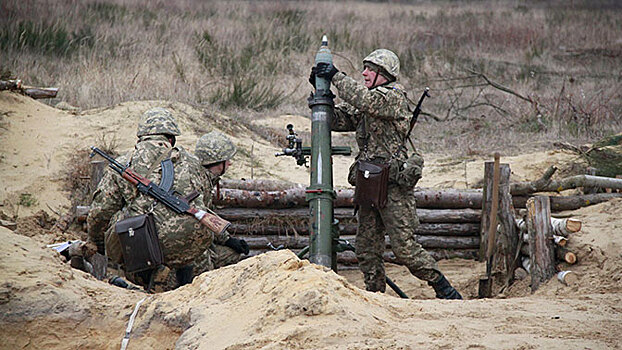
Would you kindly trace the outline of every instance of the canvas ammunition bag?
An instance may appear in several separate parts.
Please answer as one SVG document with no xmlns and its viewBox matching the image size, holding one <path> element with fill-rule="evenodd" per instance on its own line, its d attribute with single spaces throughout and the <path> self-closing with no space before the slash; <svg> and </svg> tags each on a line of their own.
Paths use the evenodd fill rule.
<svg viewBox="0 0 622 350">
<path fill-rule="evenodd" d="M 131 273 L 154 269 L 163 264 L 164 259 L 160 243 L 158 236 L 154 217 L 152 213 L 147 213 L 122 220 L 116 223 L 115 227 L 115 231 L 118 235 L 122 251 L 124 262 L 126 272 Z"/>
<path fill-rule="evenodd" d="M 387 204 L 388 192 L 389 164 L 361 160 L 357 160 L 356 183 L 354 202 L 358 206 L 367 208 L 372 207 L 380 209 L 384 208 Z"/>
</svg>

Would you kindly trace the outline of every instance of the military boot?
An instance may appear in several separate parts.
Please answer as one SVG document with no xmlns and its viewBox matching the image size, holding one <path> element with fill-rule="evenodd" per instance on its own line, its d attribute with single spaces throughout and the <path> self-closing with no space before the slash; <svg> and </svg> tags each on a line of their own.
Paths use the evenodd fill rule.
<svg viewBox="0 0 622 350">
<path fill-rule="evenodd" d="M 428 281 L 428 285 L 432 286 L 436 293 L 436 298 L 443 299 L 463 299 L 459 292 L 453 287 L 451 285 L 442 273 L 438 281 L 434 282 Z"/>
</svg>

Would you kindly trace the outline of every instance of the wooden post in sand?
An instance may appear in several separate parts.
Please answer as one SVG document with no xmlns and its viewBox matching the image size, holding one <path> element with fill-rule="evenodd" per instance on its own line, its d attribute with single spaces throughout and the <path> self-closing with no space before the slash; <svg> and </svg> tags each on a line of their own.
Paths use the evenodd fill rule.
<svg viewBox="0 0 622 350">
<path fill-rule="evenodd" d="M 498 248 L 496 261 L 499 267 L 504 267 L 507 286 L 514 280 L 514 272 L 519 265 L 518 257 L 521 238 L 519 232 L 514 213 L 514 208 L 510 191 L 510 178 L 511 172 L 509 164 L 500 164 L 499 207 L 498 217 L 500 230 L 497 241 L 502 243 Z"/>
<path fill-rule="evenodd" d="M 515 254 L 518 244 L 518 237 L 515 230 L 516 225 L 513 212 L 514 211 L 510 191 L 510 168 L 508 164 L 500 164 L 499 168 L 500 172 L 499 194 L 498 195 L 499 200 L 498 215 L 498 220 L 503 236 L 497 236 L 495 240 L 495 246 L 497 247 L 494 252 L 495 258 L 494 266 L 498 266 L 499 263 L 505 265 L 504 258 L 506 252 L 501 250 L 501 246 L 498 242 L 504 241 L 507 237 L 511 236 L 511 242 L 517 241 L 513 245 L 513 251 Z M 482 211 L 480 229 L 480 261 L 484 261 L 486 253 L 488 237 L 488 233 L 490 229 L 493 193 L 492 194 L 493 181 L 494 162 L 485 162 L 484 187 L 482 205 Z"/>
<path fill-rule="evenodd" d="M 545 196 L 537 196 L 527 200 L 527 225 L 529 238 L 531 289 L 533 293 L 539 286 L 555 275 L 556 271 L 555 266 L 555 250 L 550 215 L 550 204 L 549 197 Z"/>
</svg>

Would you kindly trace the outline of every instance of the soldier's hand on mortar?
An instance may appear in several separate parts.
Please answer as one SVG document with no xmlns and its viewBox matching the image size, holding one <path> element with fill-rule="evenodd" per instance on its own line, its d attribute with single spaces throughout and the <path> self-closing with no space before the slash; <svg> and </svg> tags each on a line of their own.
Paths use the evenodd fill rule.
<svg viewBox="0 0 622 350">
<path fill-rule="evenodd" d="M 316 75 L 327 79 L 330 81 L 333 77 L 339 70 L 332 64 L 327 63 L 323 62 L 321 62 L 316 65 L 315 70 L 316 68 Z"/>
<path fill-rule="evenodd" d="M 248 255 L 249 251 L 249 247 L 247 242 L 245 240 L 233 238 L 234 237 L 230 237 L 225 243 L 225 246 L 229 247 L 236 251 L 238 253 Z"/>
<path fill-rule="evenodd" d="M 308 80 L 311 85 L 315 88 L 316 83 L 316 79 L 317 69 L 315 66 L 311 68 L 310 77 L 309 75 L 309 80 Z"/>
</svg>

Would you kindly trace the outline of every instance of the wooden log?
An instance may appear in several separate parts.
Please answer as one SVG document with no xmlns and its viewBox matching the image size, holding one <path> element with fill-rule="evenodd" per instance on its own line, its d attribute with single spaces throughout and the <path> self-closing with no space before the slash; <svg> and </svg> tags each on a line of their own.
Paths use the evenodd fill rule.
<svg viewBox="0 0 622 350">
<path fill-rule="evenodd" d="M 575 285 L 578 281 L 578 277 L 575 273 L 571 271 L 565 270 L 566 271 L 561 271 L 557 273 L 557 277 L 559 281 L 566 285 L 570 286 Z"/>
<path fill-rule="evenodd" d="M 0 80 L 0 91 L 5 90 L 21 90 L 22 88 L 22 81 L 20 80 L 9 80 L 3 81 L 5 80 Z"/>
<path fill-rule="evenodd" d="M 422 208 L 437 209 L 455 209 L 464 208 L 481 209 L 482 205 L 482 192 L 478 190 L 454 190 L 450 189 L 444 190 L 420 189 L 415 189 L 415 194 L 417 206 Z"/>
<path fill-rule="evenodd" d="M 535 181 L 531 182 L 525 182 L 515 183 L 510 186 L 510 191 L 512 195 L 523 195 L 530 194 L 541 191 L 541 188 L 545 187 L 551 180 L 552 175 L 554 174 L 557 169 L 555 166 L 550 166 L 545 172 L 543 176 L 539 179 Z"/>
<path fill-rule="evenodd" d="M 555 235 L 553 235 L 553 239 L 555 244 L 562 247 L 566 245 L 568 240 L 566 237 Z"/>
<path fill-rule="evenodd" d="M 580 231 L 582 225 L 581 221 L 577 219 L 567 218 L 561 219 L 555 218 L 551 218 L 551 222 L 553 231 L 555 235 L 566 237 L 571 233 L 574 233 Z"/>
<path fill-rule="evenodd" d="M 308 208 L 285 208 L 281 209 L 259 208 L 224 208 L 215 210 L 217 214 L 228 221 L 237 221 L 272 218 L 284 218 L 294 220 L 300 220 L 309 218 L 310 213 Z M 473 209 L 425 209 L 417 208 L 417 215 L 421 223 L 478 223 L 481 218 L 481 211 Z M 352 208 L 334 208 L 334 217 L 340 220 L 347 219 L 355 219 Z"/>
<path fill-rule="evenodd" d="M 603 188 L 622 189 L 622 180 L 613 178 L 589 175 L 578 175 L 558 180 L 554 180 L 542 181 L 542 179 L 534 182 L 525 182 L 512 184 L 511 189 L 511 193 L 514 195 L 525 195 L 540 192 L 560 192 L 564 190 L 572 189 L 580 187 L 587 188 Z"/>
<path fill-rule="evenodd" d="M 227 179 L 221 179 L 220 184 L 222 188 L 236 189 L 252 191 L 281 191 L 296 188 L 304 188 L 307 186 L 303 184 L 280 180 L 266 179 L 254 179 L 250 180 L 246 179 L 241 180 Z"/>
<path fill-rule="evenodd" d="M 296 188 L 279 191 L 250 191 L 225 188 L 221 188 L 219 198 L 215 199 L 214 205 L 228 207 L 263 208 L 290 208 L 306 206 L 305 193 L 305 188 Z M 432 209 L 461 209 L 466 208 L 477 209 L 481 209 L 481 191 L 473 190 L 447 190 L 415 189 L 415 196 L 418 207 Z M 336 189 L 336 198 L 334 203 L 334 207 L 353 207 L 353 201 L 354 189 Z"/>
<path fill-rule="evenodd" d="M 574 264 L 577 262 L 577 258 L 575 254 L 566 248 L 562 247 L 556 247 L 555 252 L 555 254 L 556 258 L 560 260 L 569 264 Z"/>
<path fill-rule="evenodd" d="M 483 198 L 482 203 L 482 217 L 480 227 L 480 234 L 481 242 L 479 254 L 479 261 L 486 261 L 486 254 L 488 247 L 488 236 L 491 230 L 491 223 L 495 225 L 495 231 L 497 228 L 498 215 L 495 214 L 494 219 L 491 215 L 491 211 L 495 206 L 495 212 L 497 212 L 498 204 L 498 198 L 499 193 L 493 193 L 493 178 L 494 162 L 485 162 Z M 508 164 L 502 164 L 505 168 L 509 169 Z M 497 201 L 497 202 L 493 204 L 493 196 Z M 498 246 L 498 241 L 495 239 L 495 246 Z M 499 170 L 501 173 L 501 163 L 499 166 Z M 496 255 L 496 251 L 492 253 Z"/>
<path fill-rule="evenodd" d="M 551 211 L 556 211 L 575 210 L 584 207 L 608 201 L 615 198 L 622 198 L 622 193 L 600 193 L 596 194 L 571 196 L 550 196 L 550 205 Z M 516 208 L 526 208 L 526 203 L 529 197 L 525 196 L 513 196 L 513 203 Z"/>
<path fill-rule="evenodd" d="M 562 219 L 551 217 L 551 223 L 554 235 L 566 237 L 571 233 L 578 232 L 581 228 L 582 224 L 580 220 L 570 218 L 566 218 Z M 515 221 L 520 233 L 524 234 L 527 233 L 527 228 L 525 220 L 522 218 L 517 218 Z"/>
<path fill-rule="evenodd" d="M 565 247 L 566 243 L 565 238 L 560 236 L 555 236 L 554 234 L 554 242 L 556 245 L 556 251 L 557 253 L 557 249 Z M 528 244 L 523 244 L 520 249 L 520 253 L 525 256 L 529 256 L 530 255 L 529 248 Z M 563 239 L 564 240 L 558 243 L 556 237 Z M 560 258 L 557 256 L 558 259 L 563 260 L 565 259 Z"/>
<path fill-rule="evenodd" d="M 592 194 L 600 192 L 598 187 L 593 187 L 588 185 L 583 187 L 583 193 L 586 194 Z M 594 176 L 597 175 L 597 169 L 593 167 L 588 167 L 586 170 L 586 175 L 590 175 Z"/>
<path fill-rule="evenodd" d="M 229 228 L 228 231 L 234 234 L 259 235 L 309 235 L 309 227 L 298 225 L 285 226 L 277 225 L 258 225 L 244 224 L 233 222 Z M 479 224 L 470 223 L 454 224 L 443 223 L 439 224 L 429 223 L 422 223 L 415 230 L 415 234 L 425 236 L 477 236 L 479 229 Z M 357 229 L 356 224 L 340 224 L 339 226 L 341 235 L 355 235 Z"/>
<path fill-rule="evenodd" d="M 59 89 L 57 88 L 42 88 L 23 85 L 22 80 L 8 80 L 6 81 L 0 81 L 0 90 L 10 90 L 24 94 L 34 99 L 52 98 L 56 97 Z"/>
<path fill-rule="evenodd" d="M 24 86 L 23 91 L 24 94 L 34 99 L 55 98 L 57 95 L 59 88 L 44 88 L 30 87 Z"/>
<path fill-rule="evenodd" d="M 290 208 L 307 206 L 304 197 L 305 190 L 300 188 L 283 191 L 248 191 L 232 189 L 221 189 L 221 196 L 215 200 L 215 205 L 227 207 L 268 208 Z M 448 190 L 414 189 L 418 208 L 435 209 L 461 209 L 466 208 L 481 209 L 483 194 L 482 190 Z M 591 195 L 569 196 L 558 196 L 550 197 L 551 211 L 573 210 L 583 207 L 607 201 L 614 198 L 622 198 L 622 193 L 600 193 Z M 353 189 L 338 189 L 335 207 L 352 207 Z M 529 196 L 513 196 L 512 201 L 515 208 L 525 208 Z"/>
<path fill-rule="evenodd" d="M 518 258 L 521 240 L 520 233 L 515 218 L 515 210 L 512 201 L 512 196 L 510 192 L 510 177 L 511 173 L 510 166 L 506 164 L 502 164 L 500 168 L 499 207 L 498 215 L 500 231 L 498 237 L 498 244 L 500 243 L 497 253 L 499 258 L 495 259 L 497 268 L 504 268 L 505 276 L 505 284 L 509 286 L 515 279 L 514 273 L 519 264 Z"/>
<path fill-rule="evenodd" d="M 531 288 L 532 292 L 538 289 L 540 285 L 550 279 L 556 273 L 555 266 L 555 251 L 552 236 L 552 232 L 550 216 L 550 206 L 549 197 L 543 196 L 537 196 L 530 199 L 527 203 L 527 223 L 529 238 L 531 278 Z"/>
<path fill-rule="evenodd" d="M 218 206 L 233 207 L 258 208 L 290 208 L 306 206 L 305 192 L 305 188 L 296 188 L 279 191 L 251 191 L 235 189 L 221 188 L 219 197 L 214 199 L 214 204 Z M 353 189 L 335 189 L 337 196 L 334 202 L 334 207 L 353 207 Z"/>
<path fill-rule="evenodd" d="M 477 249 L 448 250 L 440 249 L 434 249 L 427 252 L 436 260 L 460 258 L 463 259 L 469 259 L 473 260 L 477 258 Z M 337 253 L 337 263 L 341 265 L 351 266 L 359 264 L 354 252 L 350 251 Z M 400 264 L 392 252 L 385 252 L 383 255 L 383 261 L 391 263 Z M 248 255 L 242 258 L 244 259 L 271 251 L 272 250 L 257 250 L 251 249 Z M 296 253 L 300 252 L 297 250 L 292 250 Z"/>
<path fill-rule="evenodd" d="M 427 252 L 436 260 L 459 258 L 466 259 L 477 259 L 477 249 L 451 250 L 434 249 Z M 348 251 L 337 254 L 337 263 L 345 265 L 357 265 L 358 261 L 354 252 Z M 385 252 L 382 259 L 386 262 L 397 264 L 402 264 L 396 258 L 393 252 Z"/>
<path fill-rule="evenodd" d="M 243 239 L 248 243 L 250 249 L 266 249 L 270 248 L 270 244 L 275 247 L 282 246 L 289 249 L 301 249 L 309 245 L 309 240 L 308 236 L 281 236 L 269 235 L 263 236 L 241 235 L 235 235 L 236 238 Z M 437 236 L 420 236 L 416 235 L 415 240 L 427 249 L 477 249 L 479 245 L 479 237 L 459 237 Z M 356 238 L 352 235 L 339 237 L 344 239 L 354 246 L 356 246 Z M 390 250 L 391 248 L 389 237 L 385 235 L 385 249 Z"/>
<path fill-rule="evenodd" d="M 429 209 L 417 208 L 417 215 L 421 223 L 480 223 L 481 219 L 481 209 L 472 209 L 468 208 L 462 209 Z"/>
</svg>

